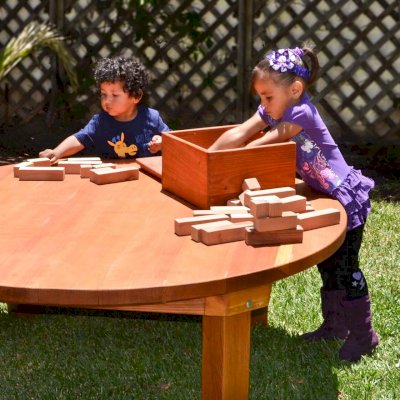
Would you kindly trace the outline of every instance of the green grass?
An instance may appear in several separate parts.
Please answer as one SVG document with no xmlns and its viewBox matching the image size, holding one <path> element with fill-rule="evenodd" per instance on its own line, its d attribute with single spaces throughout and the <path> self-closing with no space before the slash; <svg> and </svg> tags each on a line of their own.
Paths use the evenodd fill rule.
<svg viewBox="0 0 400 400">
<path fill-rule="evenodd" d="M 373 324 L 381 339 L 381 344 L 371 357 L 364 357 L 359 363 L 353 364 L 341 362 L 337 355 L 341 342 L 327 342 L 316 344 L 304 343 L 297 338 L 298 334 L 318 327 L 321 321 L 319 293 L 320 279 L 316 267 L 285 280 L 277 282 L 274 286 L 270 308 L 270 330 L 265 330 L 259 327 L 253 332 L 251 398 L 256 399 L 272 398 L 277 399 L 378 399 L 387 400 L 400 398 L 400 341 L 399 337 L 400 319 L 400 242 L 399 238 L 400 216 L 399 203 L 374 200 L 373 211 L 367 223 L 361 254 L 361 265 L 368 282 L 372 302 Z"/>
<path fill-rule="evenodd" d="M 83 312 L 72 310 L 66 315 L 56 313 L 19 317 L 8 313 L 3 304 L 0 310 L 0 400 L 28 399 L 159 399 L 188 400 L 200 398 L 201 328 L 200 318 L 144 315 L 140 314 Z M 373 202 L 373 211 L 368 221 L 361 254 L 362 269 L 367 278 L 372 300 L 373 322 L 382 342 L 373 355 L 353 364 L 340 362 L 337 355 L 340 342 L 305 343 L 297 338 L 300 333 L 316 328 L 321 321 L 319 295 L 320 280 L 317 270 L 313 268 L 275 284 L 270 305 L 269 328 L 258 326 L 252 330 L 250 399 L 355 399 L 389 400 L 400 398 L 400 341 L 399 337 L 400 319 L 400 242 L 399 238 L 400 208 L 398 203 L 386 201 L 377 196 Z"/>
</svg>

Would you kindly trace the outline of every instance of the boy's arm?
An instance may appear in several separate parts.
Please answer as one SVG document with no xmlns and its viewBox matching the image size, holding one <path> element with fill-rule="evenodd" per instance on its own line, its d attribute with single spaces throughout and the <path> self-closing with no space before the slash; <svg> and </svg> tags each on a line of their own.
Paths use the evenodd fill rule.
<svg viewBox="0 0 400 400">
<path fill-rule="evenodd" d="M 280 143 L 287 141 L 300 132 L 303 128 L 296 124 L 289 122 L 281 122 L 273 129 L 264 134 L 263 136 L 247 144 L 246 147 L 254 147 L 267 144 Z"/>
<path fill-rule="evenodd" d="M 239 147 L 249 139 L 250 137 L 264 129 L 267 125 L 262 119 L 257 111 L 253 116 L 241 124 L 223 133 L 223 134 L 207 149 L 211 151 L 218 150 L 227 149 Z"/>
<path fill-rule="evenodd" d="M 73 134 L 61 142 L 58 146 L 53 149 L 45 149 L 39 153 L 39 157 L 46 157 L 50 159 L 51 163 L 55 163 L 58 159 L 72 155 L 77 153 L 85 148 L 78 140 Z"/>
</svg>

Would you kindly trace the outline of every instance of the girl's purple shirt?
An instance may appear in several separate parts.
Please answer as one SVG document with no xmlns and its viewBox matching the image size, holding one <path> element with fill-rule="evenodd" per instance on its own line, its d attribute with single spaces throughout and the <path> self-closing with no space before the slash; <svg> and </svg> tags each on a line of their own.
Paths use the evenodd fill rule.
<svg viewBox="0 0 400 400">
<path fill-rule="evenodd" d="M 296 143 L 296 166 L 297 172 L 306 183 L 317 190 L 329 194 L 340 185 L 349 173 L 351 168 L 344 159 L 337 145 L 334 141 L 329 131 L 316 108 L 311 102 L 307 94 L 305 92 L 298 103 L 292 107 L 288 108 L 282 118 L 278 120 L 273 120 L 265 111 L 261 104 L 258 109 L 259 114 L 263 120 L 267 123 L 270 128 L 275 128 L 278 123 L 283 122 L 290 122 L 302 126 L 303 130 L 291 139 Z"/>
<path fill-rule="evenodd" d="M 348 231 L 364 224 L 371 210 L 369 195 L 370 190 L 374 188 L 374 181 L 348 165 L 315 106 L 311 102 L 308 95 L 304 93 L 300 101 L 293 106 L 288 108 L 281 119 L 275 120 L 269 116 L 261 105 L 258 108 L 258 113 L 268 126 L 273 129 L 281 122 L 291 122 L 304 128 L 290 140 L 296 142 L 296 166 L 297 172 L 306 183 L 316 190 L 327 194 L 336 199 L 342 204 L 346 211 L 348 219 Z"/>
</svg>

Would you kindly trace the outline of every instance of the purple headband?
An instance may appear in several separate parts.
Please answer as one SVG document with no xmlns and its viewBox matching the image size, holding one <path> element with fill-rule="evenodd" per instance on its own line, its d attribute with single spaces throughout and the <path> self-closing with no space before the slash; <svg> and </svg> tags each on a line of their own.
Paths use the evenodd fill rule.
<svg viewBox="0 0 400 400">
<path fill-rule="evenodd" d="M 304 51 L 297 47 L 293 49 L 280 49 L 276 51 L 272 51 L 266 55 L 266 58 L 269 62 L 273 70 L 281 72 L 291 72 L 307 81 L 310 79 L 310 73 L 308 69 L 298 64 L 301 63 L 301 59 L 304 55 Z"/>
</svg>

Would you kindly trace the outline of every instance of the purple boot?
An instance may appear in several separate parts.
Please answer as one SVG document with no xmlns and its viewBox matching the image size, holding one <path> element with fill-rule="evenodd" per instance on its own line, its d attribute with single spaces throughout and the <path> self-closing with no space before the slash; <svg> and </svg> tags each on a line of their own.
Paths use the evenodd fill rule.
<svg viewBox="0 0 400 400">
<path fill-rule="evenodd" d="M 344 339 L 347 337 L 348 333 L 343 305 L 343 301 L 346 293 L 345 290 L 325 290 L 321 288 L 321 305 L 323 318 L 324 320 L 321 326 L 316 330 L 312 332 L 306 333 L 300 336 L 303 339 L 307 341 L 334 340 L 337 339 Z"/>
<path fill-rule="evenodd" d="M 377 346 L 379 342 L 378 336 L 372 327 L 371 319 L 370 297 L 367 295 L 358 299 L 344 302 L 344 307 L 347 325 L 349 327 L 350 333 L 347 339 L 339 351 L 339 357 L 341 360 L 352 361 L 359 361 L 362 355 L 370 354 Z"/>
</svg>

